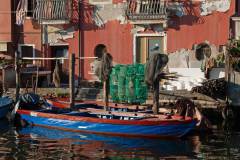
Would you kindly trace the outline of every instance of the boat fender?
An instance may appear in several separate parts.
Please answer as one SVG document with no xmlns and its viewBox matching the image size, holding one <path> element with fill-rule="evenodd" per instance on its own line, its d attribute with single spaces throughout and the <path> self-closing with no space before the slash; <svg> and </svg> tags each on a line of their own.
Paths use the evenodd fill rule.
<svg viewBox="0 0 240 160">
<path fill-rule="evenodd" d="M 20 98 L 21 102 L 23 102 L 29 104 L 34 105 L 38 104 L 40 100 L 40 96 L 36 94 L 32 93 L 25 93 L 27 94 L 23 94 Z"/>
<path fill-rule="evenodd" d="M 228 106 L 226 107 L 224 107 L 222 111 L 222 116 L 224 120 L 229 119 L 233 119 L 234 117 L 234 113 L 232 107 Z"/>
<path fill-rule="evenodd" d="M 41 99 L 39 95 L 32 93 L 28 93 L 21 95 L 20 100 L 20 104 L 21 108 L 24 107 L 23 109 L 34 109 L 34 108 L 38 109 L 41 103 Z"/>
</svg>

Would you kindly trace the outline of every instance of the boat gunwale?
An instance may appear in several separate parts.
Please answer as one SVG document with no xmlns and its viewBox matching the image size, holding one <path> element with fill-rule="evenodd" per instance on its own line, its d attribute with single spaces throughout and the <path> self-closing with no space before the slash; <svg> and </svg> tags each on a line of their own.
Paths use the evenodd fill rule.
<svg viewBox="0 0 240 160">
<path fill-rule="evenodd" d="M 146 120 L 127 120 L 109 119 L 105 119 L 89 117 L 79 116 L 73 116 L 60 114 L 46 113 L 36 111 L 28 110 L 21 110 L 23 109 L 19 110 L 18 109 L 17 113 L 27 115 L 29 115 L 33 117 L 38 117 L 49 118 L 66 120 L 75 121 L 82 121 L 94 123 L 100 123 L 120 125 L 142 125 L 146 126 L 161 125 L 182 125 L 189 124 L 195 121 L 197 122 L 196 120 L 189 117 L 185 117 L 186 119 L 177 120 L 169 119 L 156 121 Z M 182 116 L 177 116 L 180 117 Z"/>
</svg>

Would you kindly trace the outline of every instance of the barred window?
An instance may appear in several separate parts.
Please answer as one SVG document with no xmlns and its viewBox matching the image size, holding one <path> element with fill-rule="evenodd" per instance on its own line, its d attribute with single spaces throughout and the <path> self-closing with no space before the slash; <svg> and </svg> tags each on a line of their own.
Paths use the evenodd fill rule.
<svg viewBox="0 0 240 160">
<path fill-rule="evenodd" d="M 36 1 L 34 0 L 27 0 L 28 4 L 27 9 L 27 17 L 33 17 L 34 9 L 36 5 Z"/>
</svg>

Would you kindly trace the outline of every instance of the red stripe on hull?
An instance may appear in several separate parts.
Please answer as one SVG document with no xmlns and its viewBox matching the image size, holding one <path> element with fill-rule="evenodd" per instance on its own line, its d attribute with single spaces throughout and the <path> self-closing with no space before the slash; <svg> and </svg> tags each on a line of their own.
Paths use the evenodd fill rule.
<svg viewBox="0 0 240 160">
<path fill-rule="evenodd" d="M 59 114 L 51 114 L 47 113 L 37 112 L 26 110 L 20 110 L 16 111 L 20 114 L 33 115 L 34 115 L 38 117 L 51 118 L 67 120 L 74 121 L 83 121 L 95 123 L 105 123 L 109 124 L 128 125 L 172 125 L 187 124 L 192 122 L 193 120 L 190 118 L 188 118 L 184 120 L 172 120 L 174 119 L 168 120 L 151 121 L 149 120 L 125 120 L 109 119 L 105 119 L 93 118 L 89 117 L 71 116 Z"/>
</svg>

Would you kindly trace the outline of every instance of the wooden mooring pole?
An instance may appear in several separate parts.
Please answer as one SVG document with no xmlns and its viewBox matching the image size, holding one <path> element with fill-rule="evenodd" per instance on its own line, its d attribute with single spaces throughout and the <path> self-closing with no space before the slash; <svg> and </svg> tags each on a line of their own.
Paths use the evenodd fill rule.
<svg viewBox="0 0 240 160">
<path fill-rule="evenodd" d="M 159 81 L 155 81 L 153 85 L 153 112 L 154 114 L 158 114 L 159 112 Z"/>
<path fill-rule="evenodd" d="M 37 66 L 37 71 L 35 84 L 34 93 L 37 94 L 38 85 L 39 75 L 39 66 Z"/>
<path fill-rule="evenodd" d="M 6 75 L 5 77 L 6 73 L 6 68 L 3 68 L 2 71 L 2 85 L 3 93 L 7 92 L 6 91 Z"/>
<path fill-rule="evenodd" d="M 74 82 L 75 78 L 75 55 L 73 52 L 70 57 L 69 64 L 69 82 L 70 98 L 70 106 L 71 108 L 74 107 L 75 103 L 74 105 L 75 96 L 74 93 L 75 87 L 74 83 L 75 84 Z"/>
<path fill-rule="evenodd" d="M 17 102 L 19 100 L 20 92 L 20 75 L 19 60 L 19 54 L 16 50 L 15 55 L 15 65 L 16 79 L 16 97 L 15 101 Z"/>
<path fill-rule="evenodd" d="M 108 110 L 109 102 L 109 80 L 108 78 L 105 82 L 104 80 L 103 87 L 103 92 L 104 106 L 104 110 L 107 111 Z"/>
</svg>

